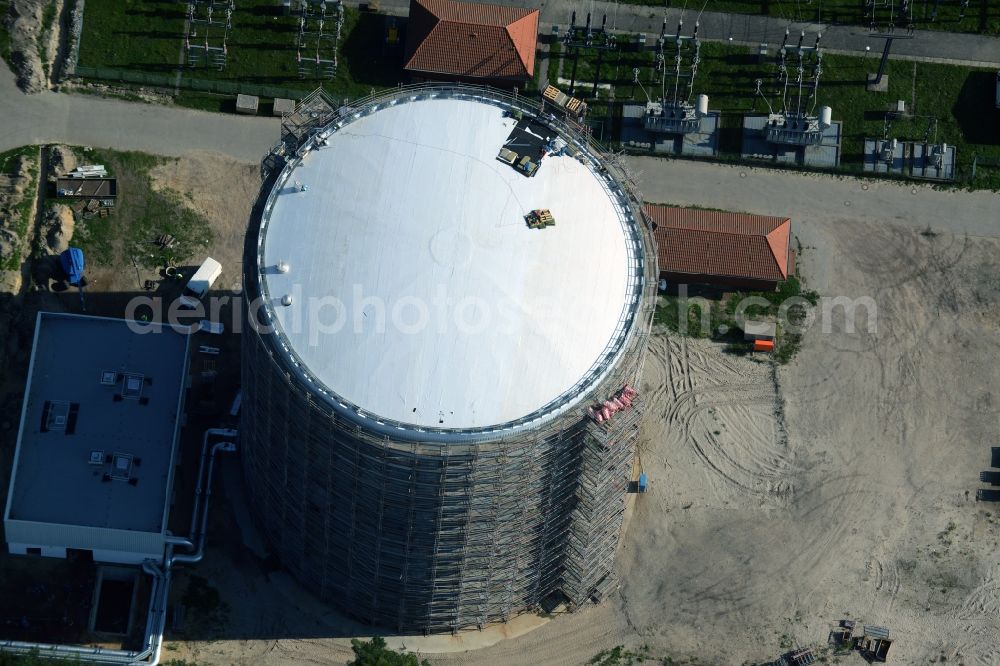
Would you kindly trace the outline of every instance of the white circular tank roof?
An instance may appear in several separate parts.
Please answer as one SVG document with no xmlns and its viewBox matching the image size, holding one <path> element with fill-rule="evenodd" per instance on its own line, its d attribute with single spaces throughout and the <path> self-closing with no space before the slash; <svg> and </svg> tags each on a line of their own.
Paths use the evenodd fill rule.
<svg viewBox="0 0 1000 666">
<path fill-rule="evenodd" d="M 461 99 L 429 99 L 394 104 L 358 118 L 331 134 L 323 146 L 311 150 L 278 181 L 272 206 L 262 219 L 260 276 L 267 308 L 307 376 L 369 416 L 427 428 L 481 428 L 508 423 L 549 408 L 563 410 L 599 376 L 580 382 L 614 358 L 624 344 L 638 296 L 636 244 L 630 234 L 631 214 L 608 189 L 608 181 L 573 156 L 546 156 L 534 177 L 527 177 L 496 158 L 517 122 L 494 104 Z M 523 219 L 533 209 L 549 209 L 555 226 L 530 230 Z M 280 304 L 290 294 L 291 305 Z"/>
</svg>

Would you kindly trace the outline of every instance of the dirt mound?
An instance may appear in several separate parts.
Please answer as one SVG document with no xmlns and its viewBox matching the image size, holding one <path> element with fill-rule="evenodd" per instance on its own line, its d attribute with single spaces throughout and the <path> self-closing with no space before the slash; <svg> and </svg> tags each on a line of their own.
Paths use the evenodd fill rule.
<svg viewBox="0 0 1000 666">
<path fill-rule="evenodd" d="M 71 149 L 64 146 L 53 146 L 50 151 L 49 163 L 50 167 L 49 180 L 55 181 L 56 176 L 63 175 L 75 169 L 78 163 L 76 156 Z"/>
<path fill-rule="evenodd" d="M 44 217 L 42 229 L 50 254 L 59 254 L 69 248 L 69 243 L 72 238 L 75 226 L 75 219 L 72 211 L 68 206 L 61 204 L 55 204 L 49 208 Z"/>
<path fill-rule="evenodd" d="M 15 166 L 14 173 L 10 176 L 3 179 L 2 193 L 0 191 L 0 264 L 5 262 L 20 251 L 21 243 L 17 231 L 22 221 L 18 207 L 26 194 L 27 187 L 30 181 L 29 172 L 33 165 L 33 160 L 26 156 L 20 156 Z"/>
<path fill-rule="evenodd" d="M 30 171 L 34 166 L 34 161 L 30 156 L 22 155 L 17 160 L 15 167 L 14 175 L 11 180 L 11 191 L 16 199 L 23 195 L 30 181 Z"/>
<path fill-rule="evenodd" d="M 34 164 L 34 160 L 27 156 L 20 156 L 15 164 L 11 174 L 0 175 L 0 294 L 16 292 L 21 286 L 21 274 L 19 270 L 4 270 L 18 261 L 24 249 L 25 241 L 20 231 L 24 223 L 19 208 L 25 197 L 32 196 L 28 189 L 30 181 L 30 171 Z M 0 337 L 5 329 L 0 321 Z"/>
<path fill-rule="evenodd" d="M 11 39 L 11 64 L 17 74 L 18 86 L 27 93 L 39 92 L 47 88 L 47 82 L 38 48 L 39 38 L 43 23 L 43 9 L 46 3 L 41 0 L 13 0 L 10 5 L 8 14 L 4 20 Z"/>
<path fill-rule="evenodd" d="M 102 83 L 83 81 L 65 80 L 59 82 L 59 91 L 65 91 L 82 90 L 87 94 L 114 97 L 124 97 L 130 100 L 162 105 L 171 105 L 175 103 L 172 95 L 159 92 L 153 89 L 138 87 L 129 87 L 124 84 L 118 85 L 110 85 Z M 70 64 L 64 64 L 64 71 L 73 71 Z M 73 53 L 69 53 L 68 58 L 72 57 Z"/>
<path fill-rule="evenodd" d="M 5 262 L 18 251 L 19 245 L 17 235 L 9 229 L 4 227 L 0 227 L 0 262 Z M 19 221 L 19 215 L 16 219 L 10 221 L 15 223 Z"/>
</svg>

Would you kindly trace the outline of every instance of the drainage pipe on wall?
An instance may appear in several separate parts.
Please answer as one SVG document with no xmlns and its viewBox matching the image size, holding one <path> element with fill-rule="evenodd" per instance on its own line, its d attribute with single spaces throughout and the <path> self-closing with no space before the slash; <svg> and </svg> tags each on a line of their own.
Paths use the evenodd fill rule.
<svg viewBox="0 0 1000 666">
<path fill-rule="evenodd" d="M 142 570 L 151 576 L 152 584 L 150 603 L 146 625 L 144 649 L 140 651 L 112 650 L 104 648 L 15 641 L 0 641 L 0 650 L 20 654 L 36 653 L 43 658 L 71 659 L 93 663 L 135 666 L 155 666 L 159 663 L 165 626 L 172 568 L 175 564 L 196 563 L 203 559 L 207 530 L 207 520 L 216 452 L 231 452 L 236 450 L 237 429 L 212 428 L 205 431 L 192 518 L 190 538 L 167 536 L 162 565 L 151 559 L 143 562 Z M 193 552 L 185 555 L 174 555 L 173 550 L 177 545 Z M 208 439 L 213 436 L 224 439 L 208 449 Z M 206 461 L 208 472 L 205 476 Z"/>
</svg>

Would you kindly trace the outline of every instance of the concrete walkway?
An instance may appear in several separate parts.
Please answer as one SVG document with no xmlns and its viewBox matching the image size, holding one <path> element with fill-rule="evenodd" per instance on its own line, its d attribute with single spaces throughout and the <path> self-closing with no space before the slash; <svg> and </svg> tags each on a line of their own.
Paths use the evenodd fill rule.
<svg viewBox="0 0 1000 666">
<path fill-rule="evenodd" d="M 863 26 L 792 22 L 781 18 L 712 12 L 701 14 L 699 35 L 708 40 L 727 42 L 731 36 L 735 43 L 754 45 L 767 42 L 773 47 L 780 45 L 786 28 L 790 30 L 793 39 L 796 44 L 799 32 L 805 29 L 810 46 L 814 41 L 816 31 L 822 31 L 822 44 L 830 52 L 862 55 L 868 45 L 879 57 L 885 41 L 874 36 Z M 667 18 L 667 32 L 674 32 L 682 12 L 679 8 L 666 9 L 609 2 L 581 3 L 575 0 L 490 0 L 498 4 L 525 7 L 539 7 L 541 11 L 539 31 L 547 35 L 554 24 L 566 28 L 575 9 L 578 24 L 584 24 L 588 10 L 593 13 L 592 23 L 600 25 L 602 15 L 607 14 L 609 28 L 623 32 L 647 34 L 649 45 L 660 32 L 663 18 Z M 1000 37 L 923 30 L 916 32 L 913 39 L 901 39 L 894 42 L 891 53 L 893 57 L 983 67 L 1000 67 Z M 409 0 L 380 0 L 381 11 L 405 17 L 408 13 Z M 684 14 L 684 34 L 690 34 L 702 2 L 692 0 Z M 895 34 L 904 37 L 906 30 L 899 25 Z M 348 0 L 348 4 L 356 6 L 359 0 Z"/>
</svg>

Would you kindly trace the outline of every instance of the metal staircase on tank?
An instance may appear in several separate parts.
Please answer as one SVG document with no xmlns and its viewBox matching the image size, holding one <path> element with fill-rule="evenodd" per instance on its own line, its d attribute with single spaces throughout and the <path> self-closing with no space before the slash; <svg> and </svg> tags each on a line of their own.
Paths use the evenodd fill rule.
<svg viewBox="0 0 1000 666">
<path fill-rule="evenodd" d="M 577 495 L 578 500 L 570 536 L 566 570 L 564 574 L 563 591 L 574 605 L 579 606 L 596 593 L 600 585 L 612 572 L 613 562 L 623 521 L 625 506 L 624 500 L 631 473 L 635 445 L 644 409 L 642 400 L 636 395 L 630 408 L 616 413 L 609 421 L 601 423 L 591 420 L 587 427 Z"/>
</svg>

